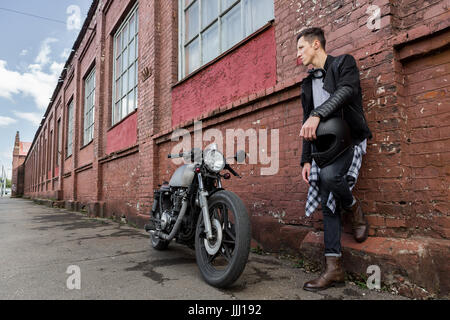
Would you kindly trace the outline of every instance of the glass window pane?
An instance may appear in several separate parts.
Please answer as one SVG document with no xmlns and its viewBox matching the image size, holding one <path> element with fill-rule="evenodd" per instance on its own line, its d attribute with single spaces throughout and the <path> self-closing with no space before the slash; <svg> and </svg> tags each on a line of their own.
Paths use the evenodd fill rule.
<svg viewBox="0 0 450 320">
<path fill-rule="evenodd" d="M 184 0 L 185 6 L 185 8 L 192 2 L 195 0 Z"/>
<path fill-rule="evenodd" d="M 135 82 L 135 73 L 134 75 L 135 70 L 135 66 L 133 65 L 134 66 L 130 67 L 128 76 L 129 82 L 128 86 L 128 90 L 132 90 L 133 89 L 135 85 L 134 80 Z"/>
<path fill-rule="evenodd" d="M 129 65 L 128 56 L 128 50 L 125 50 L 123 53 L 122 67 L 122 71 L 123 73 L 127 69 Z"/>
<path fill-rule="evenodd" d="M 122 117 L 120 118 L 124 118 L 128 113 L 127 104 L 127 99 L 125 96 L 122 100 Z"/>
<path fill-rule="evenodd" d="M 202 28 L 206 27 L 211 22 L 218 17 L 218 1 L 216 0 L 203 0 L 202 3 Z"/>
<path fill-rule="evenodd" d="M 135 99 L 134 101 L 134 105 L 136 109 L 138 106 L 138 90 L 137 86 L 134 90 L 135 94 L 134 95 L 134 99 Z"/>
<path fill-rule="evenodd" d="M 221 12 L 222 12 L 229 8 L 232 4 L 236 2 L 236 0 L 221 0 Z"/>
<path fill-rule="evenodd" d="M 130 65 L 134 62 L 135 58 L 135 43 L 134 39 L 133 39 L 129 46 L 129 65 Z"/>
<path fill-rule="evenodd" d="M 132 91 L 128 94 L 128 113 L 131 113 L 134 109 L 134 90 Z"/>
<path fill-rule="evenodd" d="M 134 37 L 135 31 L 135 15 L 134 13 L 130 19 L 129 25 L 130 40 Z"/>
<path fill-rule="evenodd" d="M 128 44 L 128 24 L 126 24 L 125 27 L 124 27 L 122 32 L 123 36 L 123 43 L 122 45 L 124 49 Z"/>
<path fill-rule="evenodd" d="M 120 55 L 116 60 L 115 77 L 116 79 L 119 78 L 121 71 L 121 64 L 122 60 Z"/>
<path fill-rule="evenodd" d="M 125 72 L 122 78 L 122 97 L 127 94 L 128 88 L 128 80 L 127 76 L 128 72 Z"/>
<path fill-rule="evenodd" d="M 135 84 L 137 87 L 138 83 L 138 62 L 136 61 L 134 65 L 135 71 Z"/>
<path fill-rule="evenodd" d="M 198 38 L 196 40 L 191 43 L 185 50 L 186 68 L 186 74 L 188 74 L 197 69 L 200 65 L 199 43 L 199 42 Z"/>
<path fill-rule="evenodd" d="M 221 30 L 222 34 L 222 51 L 226 51 L 239 41 L 243 39 L 241 27 L 241 5 L 240 3 L 234 7 L 222 18 L 222 26 Z"/>
<path fill-rule="evenodd" d="M 135 21 L 136 29 L 135 33 L 138 33 L 139 27 L 139 19 L 138 10 L 136 10 L 135 17 L 136 15 Z"/>
<path fill-rule="evenodd" d="M 185 16 L 185 20 L 186 42 L 187 42 L 199 33 L 199 2 L 197 1 L 186 11 Z"/>
<path fill-rule="evenodd" d="M 136 47 L 135 52 L 135 54 L 136 60 L 139 56 L 138 46 L 139 40 L 138 42 L 138 37 L 136 34 L 135 43 L 135 49 Z"/>
<path fill-rule="evenodd" d="M 120 55 L 122 46 L 121 45 L 121 34 L 119 34 L 116 38 L 116 56 Z"/>
<path fill-rule="evenodd" d="M 218 26 L 217 22 L 210 27 L 202 34 L 202 60 L 203 58 L 202 64 L 205 64 L 215 58 L 219 55 L 219 41 Z"/>
<path fill-rule="evenodd" d="M 120 85 L 121 83 L 120 79 L 119 78 L 116 82 L 115 93 L 115 102 L 117 102 L 118 101 L 120 97 L 121 89 Z"/>
<path fill-rule="evenodd" d="M 120 108 L 120 102 L 117 102 L 114 107 L 113 110 L 113 123 L 116 123 L 118 121 L 120 113 L 119 114 Z"/>
<path fill-rule="evenodd" d="M 273 0 L 243 0 L 244 8 L 244 18 L 245 37 L 251 34 L 264 25 L 274 17 L 273 9 Z"/>
</svg>

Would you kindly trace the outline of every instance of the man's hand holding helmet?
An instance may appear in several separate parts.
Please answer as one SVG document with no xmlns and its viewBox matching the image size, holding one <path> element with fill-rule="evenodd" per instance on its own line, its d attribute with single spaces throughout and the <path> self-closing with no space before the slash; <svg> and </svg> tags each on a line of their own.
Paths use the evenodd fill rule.
<svg viewBox="0 0 450 320">
<path fill-rule="evenodd" d="M 303 125 L 300 131 L 300 132 L 299 136 L 303 137 L 306 140 L 311 141 L 316 139 L 316 131 L 318 126 L 320 122 L 320 117 L 316 115 L 311 115 Z"/>
</svg>

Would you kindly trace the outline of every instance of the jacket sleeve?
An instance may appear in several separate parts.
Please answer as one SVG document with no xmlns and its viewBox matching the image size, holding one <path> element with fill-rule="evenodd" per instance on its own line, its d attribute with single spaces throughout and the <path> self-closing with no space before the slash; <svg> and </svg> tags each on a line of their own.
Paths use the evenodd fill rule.
<svg viewBox="0 0 450 320">
<path fill-rule="evenodd" d="M 301 167 L 303 167 L 305 163 L 312 163 L 311 150 L 311 142 L 304 139 L 303 140 L 303 148 L 301 160 L 301 164 L 300 162 Z"/>
<path fill-rule="evenodd" d="M 342 63 L 339 68 L 339 72 L 337 84 L 335 92 L 321 105 L 314 110 L 322 119 L 326 119 L 347 104 L 357 94 L 360 84 L 359 71 L 354 58 L 350 55 L 345 55 Z"/>
<path fill-rule="evenodd" d="M 301 167 L 303 167 L 305 163 L 312 163 L 311 150 L 311 141 L 309 141 L 305 139 L 303 139 L 302 150 L 302 154 L 300 163 Z M 310 115 L 306 112 L 306 108 L 303 108 L 303 120 L 302 125 L 305 123 L 309 116 Z M 302 104 L 304 107 L 305 103 L 305 101 L 304 96 L 302 93 Z"/>
</svg>

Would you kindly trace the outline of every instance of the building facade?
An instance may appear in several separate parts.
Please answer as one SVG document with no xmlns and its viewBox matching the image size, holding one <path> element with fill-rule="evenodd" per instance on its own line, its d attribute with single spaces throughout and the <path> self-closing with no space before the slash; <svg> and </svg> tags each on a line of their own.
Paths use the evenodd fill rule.
<svg viewBox="0 0 450 320">
<path fill-rule="evenodd" d="M 327 39 L 326 52 L 334 56 L 346 53 L 355 56 L 360 72 L 365 114 L 374 137 L 368 144 L 355 194 L 361 199 L 371 225 L 369 238 L 363 245 L 351 241 L 349 221 L 345 221 L 343 240 L 345 266 L 350 271 L 364 275 L 369 264 L 382 264 L 383 280 L 397 286 L 400 292 L 412 296 L 431 294 L 442 296 L 449 293 L 450 179 L 450 46 L 450 17 L 448 1 L 389 0 L 295 1 L 273 0 L 175 0 L 171 1 L 155 0 L 95 0 L 69 57 L 25 161 L 25 196 L 32 198 L 46 198 L 64 201 L 67 208 L 87 210 L 91 214 L 106 217 L 123 216 L 140 227 L 148 220 L 154 190 L 163 180 L 169 180 L 177 165 L 166 158 L 181 143 L 172 137 L 178 132 L 191 133 L 190 142 L 205 146 L 214 140 L 225 149 L 234 147 L 236 131 L 244 132 L 246 151 L 251 155 L 246 164 L 235 164 L 243 179 L 226 181 L 225 186 L 239 195 L 245 202 L 251 217 L 254 243 L 269 251 L 285 251 L 300 253 L 313 259 L 320 259 L 323 234 L 320 209 L 310 219 L 303 215 L 308 187 L 302 182 L 300 165 L 301 147 L 300 131 L 302 116 L 300 84 L 307 72 L 296 60 L 296 35 L 306 27 L 318 26 L 324 29 Z M 197 141 L 194 134 L 200 122 L 203 133 Z"/>
<path fill-rule="evenodd" d="M 18 130 L 16 133 L 13 154 L 12 168 L 11 191 L 11 196 L 13 197 L 22 196 L 24 193 L 24 165 L 23 165 L 31 145 L 31 142 L 26 142 L 20 141 L 20 135 Z"/>
</svg>

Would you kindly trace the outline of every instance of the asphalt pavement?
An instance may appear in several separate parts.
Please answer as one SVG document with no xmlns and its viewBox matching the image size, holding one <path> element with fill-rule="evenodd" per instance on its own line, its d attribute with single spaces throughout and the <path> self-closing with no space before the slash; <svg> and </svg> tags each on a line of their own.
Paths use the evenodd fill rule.
<svg viewBox="0 0 450 320">
<path fill-rule="evenodd" d="M 294 261 L 273 255 L 251 253 L 245 271 L 234 285 L 226 290 L 212 287 L 203 281 L 195 261 L 195 252 L 187 247 L 172 242 L 167 251 L 157 251 L 151 248 L 148 235 L 145 231 L 107 219 L 91 218 L 82 213 L 38 205 L 31 200 L 2 197 L 0 201 L 0 299 L 13 300 L 34 299 L 57 300 L 87 299 L 92 300 L 115 299 L 126 300 L 130 299 L 215 300 L 319 300 L 326 299 L 355 300 L 402 300 L 406 298 L 386 292 L 372 290 L 350 283 L 342 288 L 332 288 L 315 293 L 302 290 L 303 283 L 317 277 L 319 273 L 308 273 L 296 267 Z"/>
</svg>

